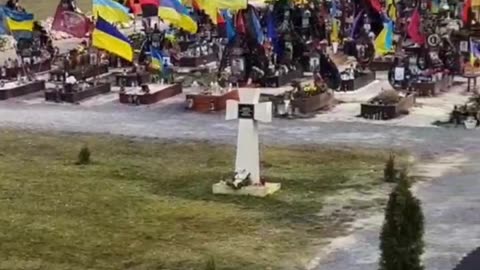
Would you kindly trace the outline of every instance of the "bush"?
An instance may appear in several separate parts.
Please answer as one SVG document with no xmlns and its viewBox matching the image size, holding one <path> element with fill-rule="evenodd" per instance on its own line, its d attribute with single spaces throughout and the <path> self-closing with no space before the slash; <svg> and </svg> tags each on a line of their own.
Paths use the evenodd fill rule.
<svg viewBox="0 0 480 270">
<path fill-rule="evenodd" d="M 392 105 L 397 103 L 400 101 L 401 97 L 396 90 L 384 90 L 375 97 L 372 101 L 372 103 L 378 103 L 386 105 Z"/>
<path fill-rule="evenodd" d="M 89 146 L 83 146 L 80 151 L 78 155 L 78 159 L 77 164 L 80 165 L 85 165 L 90 164 L 91 160 L 91 153 L 88 147 Z"/>
<path fill-rule="evenodd" d="M 408 177 L 406 172 L 402 171 L 399 178 L 399 182 L 390 195 L 385 212 L 385 218 L 380 236 L 380 245 L 381 255 L 379 268 L 382 270 L 396 270 L 400 269 L 417 270 L 423 270 L 424 268 L 421 262 L 421 257 L 424 251 L 424 244 L 423 240 L 424 228 L 424 218 L 419 200 L 415 198 L 409 189 L 410 185 Z"/>
<path fill-rule="evenodd" d="M 210 257 L 207 262 L 206 265 L 205 270 L 216 270 L 216 266 L 215 261 L 213 257 Z"/>
<path fill-rule="evenodd" d="M 392 153 L 390 153 L 390 155 L 385 165 L 384 172 L 384 181 L 387 182 L 392 183 L 397 181 L 397 170 L 395 167 L 395 155 Z"/>
</svg>

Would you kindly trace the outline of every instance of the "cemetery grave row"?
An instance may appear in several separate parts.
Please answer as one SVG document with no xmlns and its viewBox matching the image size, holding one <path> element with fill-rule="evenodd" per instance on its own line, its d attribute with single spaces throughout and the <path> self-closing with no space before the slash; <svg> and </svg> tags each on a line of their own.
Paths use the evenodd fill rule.
<svg viewBox="0 0 480 270">
<path fill-rule="evenodd" d="M 128 61 L 82 42 L 81 47 L 61 56 L 47 44 L 43 46 L 23 45 L 18 51 L 20 61 L 9 59 L 0 72 L 4 87 L 3 100 L 45 89 L 45 101 L 77 103 L 98 95 L 114 93 L 121 104 L 149 105 L 174 97 L 182 99 L 187 110 L 205 113 L 225 110 L 229 99 L 239 100 L 244 90 L 260 89 L 260 100 L 272 102 L 272 114 L 277 117 L 311 117 L 320 112 L 328 111 L 341 101 L 335 96 L 368 88 L 370 84 L 380 79 L 385 72 L 392 89 L 363 101 L 359 106 L 359 115 L 368 119 L 392 119 L 405 113 L 414 106 L 416 98 L 435 97 L 450 90 L 455 76 L 462 76 L 468 79 L 468 90 L 476 85 L 477 71 L 475 67 L 462 68 L 460 56 L 468 52 L 478 31 L 470 22 L 460 27 L 455 20 L 456 15 L 446 10 L 435 12 L 422 8 L 423 1 L 404 6 L 399 5 L 397 14 L 387 14 L 388 18 L 379 21 L 376 13 L 356 3 L 332 1 L 326 4 L 329 9 L 328 16 L 319 18 L 316 14 L 326 7 L 317 4 L 293 6 L 279 4 L 251 5 L 237 12 L 233 24 L 235 35 L 229 35 L 222 27 L 212 25 L 200 15 L 198 33 L 190 34 L 180 31 L 163 31 L 145 24 L 143 31 L 130 36 L 135 52 L 134 61 Z M 332 56 L 353 56 L 354 60 L 341 66 L 332 61 Z M 154 67 L 152 52 L 161 50 L 160 66 Z M 255 23 L 240 23 L 258 20 L 265 34 L 262 38 Z M 44 85 L 32 82 L 47 80 Z M 49 70 L 48 78 L 40 74 Z M 334 12 L 329 8 L 338 3 Z M 419 20 L 422 24 L 413 26 Z M 416 18 L 409 21 L 404 18 Z M 17 83 L 11 83 L 17 77 Z"/>
</svg>

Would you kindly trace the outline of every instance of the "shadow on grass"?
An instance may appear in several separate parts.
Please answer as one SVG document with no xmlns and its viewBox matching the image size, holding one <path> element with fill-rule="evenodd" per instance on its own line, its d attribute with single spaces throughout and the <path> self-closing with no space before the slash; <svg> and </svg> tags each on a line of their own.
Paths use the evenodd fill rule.
<svg viewBox="0 0 480 270">
<path fill-rule="evenodd" d="M 268 182 L 278 182 L 282 184 L 282 189 L 277 193 L 265 198 L 213 195 L 211 189 L 213 184 L 230 176 L 233 165 L 233 147 L 202 145 L 187 145 L 181 148 L 162 145 L 168 149 L 160 152 L 171 153 L 175 149 L 177 158 L 172 158 L 148 161 L 148 165 L 158 169 L 147 168 L 147 163 L 143 164 L 133 162 L 117 164 L 115 169 L 106 174 L 116 178 L 132 181 L 140 181 L 148 183 L 147 191 L 160 196 L 173 196 L 187 200 L 196 201 L 210 201 L 223 204 L 232 204 L 245 209 L 263 213 L 264 217 L 276 223 L 287 223 L 295 225 L 311 225 L 322 220 L 318 215 L 325 196 L 343 189 L 371 189 L 380 183 L 380 177 L 386 153 L 334 149 L 322 150 L 315 148 L 302 147 L 292 148 L 266 148 L 262 160 L 264 176 Z M 190 155 L 195 152 L 203 153 L 203 158 L 198 159 Z M 137 154 L 146 154 L 138 149 Z"/>
<path fill-rule="evenodd" d="M 170 179 L 167 181 L 176 184 L 166 187 L 164 183 L 152 183 L 151 192 L 158 195 L 165 196 L 173 196 L 187 200 L 204 201 L 214 202 L 224 204 L 233 204 L 246 210 L 251 210 L 264 213 L 263 217 L 270 221 L 279 224 L 289 224 L 295 226 L 306 227 L 319 224 L 323 219 L 318 214 L 322 208 L 322 202 L 326 195 L 331 194 L 340 189 L 356 187 L 365 188 L 365 185 L 341 185 L 350 181 L 346 175 L 336 175 L 334 179 L 339 182 L 334 184 L 324 181 L 335 175 L 318 176 L 317 182 L 310 179 L 293 179 L 270 177 L 267 176 L 269 182 L 277 182 L 282 184 L 282 189 L 277 193 L 264 198 L 244 196 L 216 195 L 212 194 L 212 185 L 229 173 L 198 172 L 193 175 L 185 175 Z M 312 182 L 316 182 L 313 186 Z"/>
</svg>

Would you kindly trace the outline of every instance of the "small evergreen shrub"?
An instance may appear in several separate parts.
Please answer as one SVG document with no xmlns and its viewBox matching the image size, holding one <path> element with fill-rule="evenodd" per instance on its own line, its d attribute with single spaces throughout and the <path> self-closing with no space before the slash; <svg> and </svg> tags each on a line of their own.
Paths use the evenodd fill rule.
<svg viewBox="0 0 480 270">
<path fill-rule="evenodd" d="M 384 172 L 384 181 L 387 182 L 392 183 L 397 181 L 397 171 L 395 161 L 395 155 L 392 153 L 390 153 L 390 155 L 385 165 Z"/>
<path fill-rule="evenodd" d="M 380 236 L 380 246 L 381 254 L 379 270 L 424 270 L 421 258 L 424 251 L 424 243 L 423 239 L 424 229 L 424 218 L 421 206 L 421 202 L 411 193 L 409 178 L 406 171 L 402 171 L 399 176 L 397 185 L 391 193 L 385 211 L 385 218 Z"/>
<path fill-rule="evenodd" d="M 80 165 L 86 165 L 91 163 L 91 153 L 88 147 L 89 146 L 83 146 L 80 151 L 78 155 L 78 159 L 77 164 Z"/>
</svg>

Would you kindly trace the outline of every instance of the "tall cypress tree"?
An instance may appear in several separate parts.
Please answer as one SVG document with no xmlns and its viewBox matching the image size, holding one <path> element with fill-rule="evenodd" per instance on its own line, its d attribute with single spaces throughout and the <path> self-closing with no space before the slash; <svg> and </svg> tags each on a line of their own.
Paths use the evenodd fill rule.
<svg viewBox="0 0 480 270">
<path fill-rule="evenodd" d="M 421 256 L 424 250 L 423 233 L 424 235 L 424 218 L 419 200 L 415 198 L 409 189 L 410 185 L 408 177 L 404 171 L 399 176 L 399 182 L 390 195 L 385 214 L 385 219 L 380 236 L 380 248 L 381 252 L 380 265 L 380 270 L 423 270 L 424 268 L 421 262 Z"/>
</svg>

